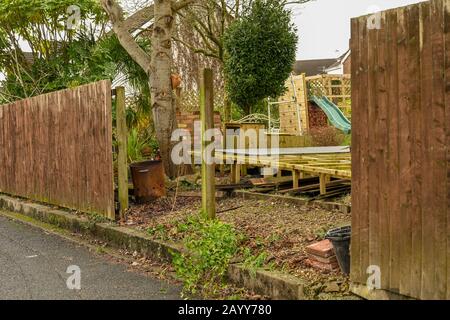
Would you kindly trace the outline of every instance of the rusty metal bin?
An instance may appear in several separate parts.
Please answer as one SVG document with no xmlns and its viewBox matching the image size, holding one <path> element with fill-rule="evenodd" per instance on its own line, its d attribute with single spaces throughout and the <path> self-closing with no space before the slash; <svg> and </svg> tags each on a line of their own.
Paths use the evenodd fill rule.
<svg viewBox="0 0 450 320">
<path fill-rule="evenodd" d="M 137 203 L 145 203 L 150 202 L 158 198 L 165 196 L 166 192 L 165 185 L 165 180 L 164 167 L 162 161 L 144 161 L 142 162 L 134 163 L 130 165 L 131 172 L 134 189 L 134 195 Z"/>
</svg>

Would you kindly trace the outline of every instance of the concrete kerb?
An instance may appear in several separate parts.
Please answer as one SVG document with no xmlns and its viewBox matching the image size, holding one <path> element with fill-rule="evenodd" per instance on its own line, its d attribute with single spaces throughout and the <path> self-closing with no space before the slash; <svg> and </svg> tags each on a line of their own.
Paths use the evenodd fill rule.
<svg viewBox="0 0 450 320">
<path fill-rule="evenodd" d="M 22 199 L 0 194 L 0 209 L 18 213 L 34 219 L 43 222 L 78 233 L 87 234 L 106 242 L 112 246 L 130 251 L 136 251 L 144 256 L 156 258 L 163 262 L 171 262 L 173 252 L 182 252 L 183 247 L 178 244 L 154 240 L 144 233 L 130 228 L 118 226 L 112 223 L 95 223 L 83 217 L 77 216 L 68 212 Z M 303 280 L 287 274 L 262 269 L 250 270 L 237 263 L 229 266 L 228 275 L 229 281 L 258 293 L 275 299 L 298 300 L 305 299 L 304 290 L 306 286 Z"/>
</svg>

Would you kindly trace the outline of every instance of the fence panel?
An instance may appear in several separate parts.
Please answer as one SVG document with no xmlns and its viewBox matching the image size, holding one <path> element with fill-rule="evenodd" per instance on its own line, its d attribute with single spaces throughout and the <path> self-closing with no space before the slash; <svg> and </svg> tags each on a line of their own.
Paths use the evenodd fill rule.
<svg viewBox="0 0 450 320">
<path fill-rule="evenodd" d="M 352 211 L 351 280 L 356 287 L 364 287 L 369 276 L 368 269 L 379 266 L 381 273 L 381 288 L 388 292 L 423 299 L 450 299 L 450 293 L 450 209 L 450 93 L 450 33 L 450 0 L 434 0 L 401 8 L 385 11 L 379 14 L 352 19 L 352 106 L 353 112 L 352 171 Z"/>
<path fill-rule="evenodd" d="M 101 81 L 96 83 L 43 95 L 0 106 L 0 192 L 24 197 L 81 211 L 100 214 L 114 219 L 114 197 L 112 151 L 111 85 L 109 81 Z"/>
</svg>

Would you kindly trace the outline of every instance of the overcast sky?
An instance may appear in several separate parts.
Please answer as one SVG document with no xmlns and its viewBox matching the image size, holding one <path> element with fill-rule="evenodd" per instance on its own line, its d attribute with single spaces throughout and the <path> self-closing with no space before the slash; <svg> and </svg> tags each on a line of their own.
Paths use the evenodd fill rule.
<svg viewBox="0 0 450 320">
<path fill-rule="evenodd" d="M 316 0 L 298 7 L 294 11 L 294 16 L 295 22 L 298 27 L 299 38 L 300 38 L 297 55 L 298 60 L 326 58 L 333 58 L 342 54 L 349 48 L 350 28 L 350 18 L 388 9 L 399 7 L 424 1 L 422 0 Z"/>
</svg>

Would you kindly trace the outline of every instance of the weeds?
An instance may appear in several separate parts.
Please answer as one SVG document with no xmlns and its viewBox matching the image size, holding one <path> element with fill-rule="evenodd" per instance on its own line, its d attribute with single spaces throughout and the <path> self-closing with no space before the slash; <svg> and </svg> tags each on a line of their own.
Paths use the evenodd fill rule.
<svg viewBox="0 0 450 320">
<path fill-rule="evenodd" d="M 184 282 L 184 292 L 190 294 L 195 294 L 200 293 L 206 296 L 215 294 L 224 286 L 224 278 L 230 262 L 237 252 L 239 240 L 236 232 L 233 227 L 217 220 L 207 220 L 203 218 L 196 217 L 194 218 L 189 218 L 187 222 L 178 226 L 179 230 L 187 233 L 183 240 L 187 253 L 173 253 L 173 262 L 177 275 Z"/>
</svg>

